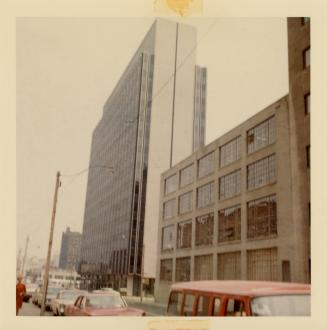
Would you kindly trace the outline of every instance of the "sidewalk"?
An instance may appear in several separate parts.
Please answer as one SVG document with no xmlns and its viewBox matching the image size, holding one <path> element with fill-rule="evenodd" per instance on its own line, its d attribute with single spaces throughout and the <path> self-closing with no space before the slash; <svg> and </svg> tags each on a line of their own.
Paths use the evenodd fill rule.
<svg viewBox="0 0 327 330">
<path fill-rule="evenodd" d="M 21 309 L 20 308 L 18 316 L 40 316 L 40 308 L 39 308 L 31 303 L 31 302 L 28 303 L 24 302 Z M 53 316 L 52 312 L 46 311 L 44 316 Z"/>
</svg>

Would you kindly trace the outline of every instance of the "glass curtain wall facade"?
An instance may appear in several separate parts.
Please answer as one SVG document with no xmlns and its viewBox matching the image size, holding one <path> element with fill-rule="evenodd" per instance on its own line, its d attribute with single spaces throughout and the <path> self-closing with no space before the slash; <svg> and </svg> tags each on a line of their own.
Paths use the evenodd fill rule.
<svg viewBox="0 0 327 330">
<path fill-rule="evenodd" d="M 194 126 L 193 141 L 193 152 L 199 149 L 205 145 L 205 130 L 206 124 L 205 126 L 206 116 L 206 92 L 207 86 L 206 82 L 207 72 L 206 68 L 203 68 L 199 66 L 196 66 L 195 71 L 195 84 L 194 117 L 194 123 L 193 128 Z"/>
<path fill-rule="evenodd" d="M 135 57 L 125 72 L 123 82 L 117 86 L 104 108 L 103 116 L 93 133 L 84 220 L 80 269 L 86 284 L 90 284 L 92 288 L 109 285 L 118 286 L 125 286 L 126 274 L 139 274 L 141 270 L 142 248 L 144 214 L 149 137 L 153 66 L 154 55 L 146 53 L 140 53 Z M 112 172 L 104 166 L 113 168 Z"/>
</svg>

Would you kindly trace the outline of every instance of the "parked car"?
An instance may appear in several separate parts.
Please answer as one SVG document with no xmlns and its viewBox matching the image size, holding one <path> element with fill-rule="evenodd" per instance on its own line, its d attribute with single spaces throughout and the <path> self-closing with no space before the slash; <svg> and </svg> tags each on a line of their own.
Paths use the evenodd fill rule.
<svg viewBox="0 0 327 330">
<path fill-rule="evenodd" d="M 38 285 L 33 283 L 30 283 L 26 285 L 26 293 L 23 299 L 24 302 L 29 302 L 29 301 L 32 297 L 33 294 L 38 287 Z"/>
<path fill-rule="evenodd" d="M 68 305 L 74 304 L 74 303 L 79 296 L 87 293 L 87 291 L 77 290 L 60 290 L 57 294 L 56 298 L 51 300 L 51 311 L 52 309 L 54 315 L 57 316 L 61 316 L 65 315 L 65 307 Z"/>
<path fill-rule="evenodd" d="M 53 287 L 49 286 L 47 291 L 47 295 L 45 303 L 45 309 L 47 310 L 51 310 L 51 303 L 52 299 L 56 298 L 57 294 L 60 290 L 62 288 L 58 287 Z M 43 287 L 38 294 L 37 297 L 37 304 L 40 308 L 41 307 L 44 294 Z"/>
<path fill-rule="evenodd" d="M 41 289 L 39 285 L 34 291 L 32 295 L 32 303 L 36 305 L 38 304 L 38 296 L 40 293 L 40 291 Z"/>
<path fill-rule="evenodd" d="M 250 281 L 228 281 L 214 280 L 212 281 L 195 281 L 178 283 L 172 284 L 167 309 L 167 314 L 174 316 L 310 316 L 311 284 L 305 284 L 278 282 Z"/>
<path fill-rule="evenodd" d="M 104 293 L 97 293 L 85 294 L 78 297 L 73 305 L 66 306 L 65 311 L 65 316 L 145 316 L 145 311 L 135 308 L 129 307 L 123 297 L 114 293 L 102 292 Z"/>
<path fill-rule="evenodd" d="M 92 293 L 101 293 L 105 292 L 114 294 L 119 295 L 120 295 L 120 292 L 115 290 L 114 289 L 105 287 L 106 288 L 102 288 L 97 290 L 93 290 Z"/>
</svg>

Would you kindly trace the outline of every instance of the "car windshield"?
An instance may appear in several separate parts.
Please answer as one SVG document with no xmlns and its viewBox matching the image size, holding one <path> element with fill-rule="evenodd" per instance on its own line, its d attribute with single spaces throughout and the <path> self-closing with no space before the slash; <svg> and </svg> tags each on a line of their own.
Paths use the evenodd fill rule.
<svg viewBox="0 0 327 330">
<path fill-rule="evenodd" d="M 311 295 L 281 295 L 279 296 L 267 296 L 259 297 L 252 299 L 251 304 L 251 308 L 253 316 L 310 316 L 310 303 Z"/>
<path fill-rule="evenodd" d="M 47 294 L 48 295 L 56 295 L 60 290 L 60 288 L 54 287 L 48 287 Z"/>
<path fill-rule="evenodd" d="M 68 291 L 66 292 L 61 292 L 60 295 L 60 299 L 67 300 L 76 300 L 76 299 L 81 293 L 77 291 L 77 292 Z"/>
<path fill-rule="evenodd" d="M 79 295 L 80 297 L 81 293 L 82 292 L 76 291 L 68 291 L 66 292 L 61 292 L 60 295 L 60 299 L 67 300 L 76 300 Z"/>
<path fill-rule="evenodd" d="M 103 308 L 120 308 L 127 307 L 126 303 L 124 301 L 120 296 L 112 295 L 100 295 L 96 296 L 87 296 L 85 305 L 86 307 Z"/>
</svg>

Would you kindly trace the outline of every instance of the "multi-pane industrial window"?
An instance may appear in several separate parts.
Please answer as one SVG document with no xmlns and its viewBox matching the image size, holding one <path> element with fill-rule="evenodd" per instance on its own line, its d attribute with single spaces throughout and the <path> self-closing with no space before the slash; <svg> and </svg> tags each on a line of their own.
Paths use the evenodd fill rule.
<svg viewBox="0 0 327 330">
<path fill-rule="evenodd" d="M 204 207 L 213 203 L 214 199 L 213 200 L 214 188 L 214 182 L 211 182 L 198 188 L 197 189 L 197 207 L 199 208 Z"/>
<path fill-rule="evenodd" d="M 164 203 L 163 210 L 163 219 L 168 219 L 174 217 L 176 214 L 176 199 L 172 199 Z"/>
<path fill-rule="evenodd" d="M 165 179 L 165 195 L 170 193 L 176 191 L 177 187 L 177 175 L 175 174 L 169 177 L 170 178 Z"/>
<path fill-rule="evenodd" d="M 191 191 L 179 196 L 179 214 L 182 214 L 188 212 L 192 210 L 192 206 L 193 192 Z"/>
<path fill-rule="evenodd" d="M 162 251 L 168 251 L 173 249 L 174 245 L 174 225 L 169 226 L 165 227 L 162 230 Z"/>
<path fill-rule="evenodd" d="M 276 158 L 275 154 L 259 160 L 247 166 L 247 186 L 249 190 L 263 186 L 273 182 L 276 180 Z"/>
<path fill-rule="evenodd" d="M 249 238 L 254 238 L 267 237 L 277 234 L 277 217 L 276 196 L 272 195 L 266 197 L 255 200 L 248 202 L 247 209 L 248 213 L 247 236 Z"/>
<path fill-rule="evenodd" d="M 217 276 L 219 280 L 236 280 L 241 278 L 241 252 L 228 252 L 230 253 L 226 253 L 218 254 L 218 272 Z"/>
<path fill-rule="evenodd" d="M 219 179 L 219 199 L 223 199 L 235 196 L 239 194 L 240 194 L 241 188 L 241 170 L 237 170 L 220 178 Z"/>
<path fill-rule="evenodd" d="M 191 260 L 191 258 L 189 257 L 186 257 L 182 258 L 176 258 L 176 265 L 175 280 L 178 281 L 189 281 L 190 279 Z"/>
<path fill-rule="evenodd" d="M 276 135 L 275 128 L 275 117 L 273 116 L 253 128 L 249 129 L 247 133 L 247 149 L 248 153 L 251 153 L 264 147 L 274 142 L 275 142 Z"/>
<path fill-rule="evenodd" d="M 214 152 L 212 152 L 199 160 L 198 161 L 198 177 L 200 178 L 205 176 L 213 172 L 214 170 Z"/>
<path fill-rule="evenodd" d="M 212 245 L 213 241 L 214 219 L 214 214 L 212 213 L 208 213 L 210 214 L 203 215 L 196 218 L 195 231 L 195 245 L 198 246 L 208 245 Z"/>
<path fill-rule="evenodd" d="M 227 143 L 221 147 L 220 148 L 220 167 L 226 166 L 227 165 L 239 159 L 240 159 L 241 153 L 241 136 L 238 136 L 238 137 Z"/>
<path fill-rule="evenodd" d="M 228 241 L 241 240 L 241 205 L 232 207 L 221 210 L 219 210 L 218 215 L 218 242 L 224 242 Z"/>
<path fill-rule="evenodd" d="M 188 166 L 180 171 L 180 186 L 183 187 L 193 182 L 194 178 L 194 165 L 192 164 Z"/>
<path fill-rule="evenodd" d="M 310 93 L 307 93 L 304 97 L 305 110 L 305 114 L 311 113 L 310 112 Z"/>
<path fill-rule="evenodd" d="M 306 68 L 310 66 L 310 47 L 306 48 L 303 52 L 303 67 Z"/>
<path fill-rule="evenodd" d="M 205 255 L 201 256 L 195 256 L 194 261 L 194 280 L 211 280 L 213 277 L 213 256 L 211 255 Z"/>
<path fill-rule="evenodd" d="M 178 223 L 177 236 L 177 248 L 189 248 L 191 247 L 192 233 L 192 220 L 188 220 L 186 221 L 185 221 Z"/>
<path fill-rule="evenodd" d="M 278 265 L 277 248 L 270 248 L 266 249 L 251 250 L 247 251 L 247 280 L 256 280 L 271 281 L 275 281 L 279 280 L 278 271 Z"/>
<path fill-rule="evenodd" d="M 171 259 L 165 259 L 160 261 L 160 280 L 163 281 L 172 281 L 172 274 L 173 260 Z"/>
</svg>

